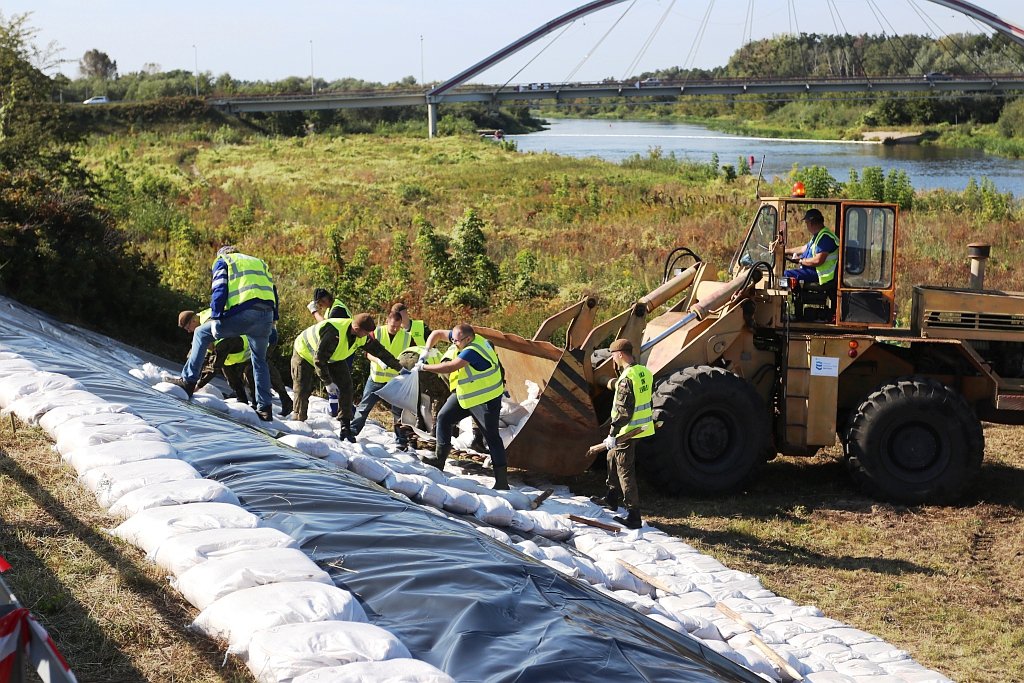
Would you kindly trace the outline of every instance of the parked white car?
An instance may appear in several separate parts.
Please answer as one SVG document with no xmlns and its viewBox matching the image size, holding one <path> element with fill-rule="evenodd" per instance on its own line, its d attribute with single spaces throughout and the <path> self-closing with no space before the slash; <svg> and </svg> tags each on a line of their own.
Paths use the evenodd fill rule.
<svg viewBox="0 0 1024 683">
<path fill-rule="evenodd" d="M 90 97 L 82 103 L 88 105 L 93 104 L 105 104 L 110 102 L 109 98 L 104 95 Z"/>
</svg>

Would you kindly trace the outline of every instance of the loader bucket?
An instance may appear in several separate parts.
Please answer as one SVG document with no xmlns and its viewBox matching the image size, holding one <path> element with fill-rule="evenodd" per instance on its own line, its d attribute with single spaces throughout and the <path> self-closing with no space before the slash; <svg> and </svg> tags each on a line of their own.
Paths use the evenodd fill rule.
<svg viewBox="0 0 1024 683">
<path fill-rule="evenodd" d="M 600 442 L 603 438 L 594 405 L 592 388 L 585 377 L 582 363 L 568 350 L 549 341 L 555 322 L 568 323 L 567 344 L 579 343 L 591 329 L 595 304 L 594 300 L 584 300 L 551 318 L 538 330 L 537 338 L 531 340 L 492 329 L 476 327 L 475 331 L 492 343 L 504 368 L 507 388 L 514 402 L 522 403 L 529 398 L 527 381 L 535 383 L 540 390 L 536 407 L 506 448 L 509 466 L 560 476 L 580 474 L 589 467 L 595 456 L 587 454 L 589 446 Z"/>
</svg>

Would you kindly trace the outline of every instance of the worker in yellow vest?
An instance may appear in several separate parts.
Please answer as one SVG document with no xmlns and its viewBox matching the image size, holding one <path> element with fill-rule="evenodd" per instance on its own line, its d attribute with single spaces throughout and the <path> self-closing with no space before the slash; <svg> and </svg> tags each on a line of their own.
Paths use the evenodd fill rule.
<svg viewBox="0 0 1024 683">
<path fill-rule="evenodd" d="M 194 392 L 207 348 L 217 339 L 245 336 L 249 339 L 257 405 L 256 412 L 262 422 L 273 420 L 270 374 L 266 355 L 274 324 L 278 317 L 278 300 L 277 291 L 267 264 L 261 259 L 244 254 L 231 245 L 220 248 L 212 267 L 211 304 L 211 319 L 196 328 L 189 356 L 180 376 L 171 381 L 184 389 L 189 396 Z"/>
<path fill-rule="evenodd" d="M 360 313 L 351 318 L 330 318 L 306 328 L 294 341 L 291 363 L 296 418 L 303 421 L 307 418 L 308 402 L 314 380 L 317 376 L 324 384 L 329 394 L 337 396 L 339 402 L 340 438 L 353 442 L 355 438 L 351 428 L 353 406 L 351 375 L 346 361 L 358 348 L 372 355 L 397 372 L 402 369 L 396 358 L 370 335 L 376 328 L 376 323 L 372 316 L 366 313 Z"/>
<path fill-rule="evenodd" d="M 317 322 L 321 322 L 328 318 L 351 318 L 350 309 L 341 301 L 337 299 L 327 290 L 323 288 L 317 287 L 313 293 L 313 299 L 307 304 L 307 308 Z"/>
<path fill-rule="evenodd" d="M 613 518 L 618 522 L 631 529 L 640 529 L 642 524 L 635 466 L 635 440 L 653 435 L 655 430 L 652 406 L 653 384 L 652 374 L 645 366 L 636 362 L 633 353 L 633 345 L 629 340 L 621 338 L 615 340 L 609 347 L 615 364 L 620 370 L 619 376 L 609 381 L 608 388 L 615 391 L 609 435 L 603 443 L 607 451 L 607 493 L 605 497 L 593 497 L 591 501 L 617 511 L 620 501 L 625 501 L 627 516 Z"/>
<path fill-rule="evenodd" d="M 351 426 L 352 435 L 359 435 L 370 412 L 380 399 L 376 392 L 383 388 L 387 382 L 399 374 L 399 370 L 392 369 L 371 353 L 366 353 L 370 363 L 370 370 L 359 405 L 356 407 Z M 396 359 L 412 344 L 412 336 L 402 325 L 402 315 L 393 309 L 388 315 L 385 325 L 378 326 L 372 337 Z M 401 428 L 402 409 L 392 406 L 393 428 L 399 449 L 404 451 L 408 446 L 408 436 Z"/>
<path fill-rule="evenodd" d="M 399 301 L 393 305 L 392 311 L 400 313 L 402 317 L 402 327 L 411 334 L 415 345 L 424 346 L 431 330 L 425 323 L 425 321 L 418 319 L 412 319 L 404 302 Z"/>
<path fill-rule="evenodd" d="M 459 352 L 453 359 L 429 365 L 426 352 L 415 367 L 421 372 L 448 373 L 454 390 L 438 414 L 436 434 L 436 449 L 434 457 L 425 459 L 427 463 L 442 469 L 451 450 L 452 428 L 461 420 L 472 413 L 483 427 L 486 444 L 491 458 L 495 479 L 494 490 L 508 490 L 507 463 L 504 445 L 499 430 L 499 418 L 504 387 L 503 371 L 495 350 L 483 337 L 477 336 L 471 325 L 462 323 L 449 330 L 435 330 L 430 335 L 425 346 L 429 350 L 446 336 Z"/>
<path fill-rule="evenodd" d="M 208 351 L 196 388 L 198 390 L 210 382 L 219 369 L 239 402 L 248 404 L 250 392 L 255 397 L 252 391 L 251 372 L 247 374 L 245 370 L 249 367 L 251 351 L 247 338 L 243 336 L 216 340 Z M 180 328 L 191 334 L 203 323 L 209 319 L 210 309 L 205 309 L 197 313 L 191 310 L 180 311 L 178 319 L 178 324 Z"/>
<path fill-rule="evenodd" d="M 436 422 L 439 411 L 451 393 L 448 376 L 431 373 L 426 373 L 419 376 L 418 387 L 420 394 L 421 408 L 418 412 L 416 426 L 431 433 L 436 435 Z M 398 359 L 402 367 L 411 371 L 416 365 L 422 355 L 426 355 L 425 364 L 434 364 L 454 358 L 458 350 L 453 344 L 444 356 L 436 349 L 427 349 L 424 344 L 409 347 L 399 355 Z M 427 415 L 423 403 L 429 403 L 429 415 Z"/>
</svg>

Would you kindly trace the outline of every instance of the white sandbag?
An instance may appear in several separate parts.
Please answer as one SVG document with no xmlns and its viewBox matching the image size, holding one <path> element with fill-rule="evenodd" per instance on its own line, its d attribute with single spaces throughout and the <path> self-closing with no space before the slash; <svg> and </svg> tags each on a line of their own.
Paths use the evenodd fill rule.
<svg viewBox="0 0 1024 683">
<path fill-rule="evenodd" d="M 330 441 L 331 440 L 338 440 L 337 429 L 312 429 L 311 435 L 313 438 Z"/>
<path fill-rule="evenodd" d="M 820 671 L 806 675 L 803 679 L 805 683 L 858 683 L 855 679 L 836 671 Z"/>
<path fill-rule="evenodd" d="M 330 463 L 341 469 L 348 469 L 349 457 L 344 450 L 329 448 L 329 455 L 324 459 Z"/>
<path fill-rule="evenodd" d="M 115 441 L 167 441 L 166 437 L 157 428 L 144 424 L 99 425 L 87 431 L 83 430 L 75 433 L 69 432 L 64 439 L 56 441 L 56 448 L 62 455 L 86 446 Z"/>
<path fill-rule="evenodd" d="M 290 680 L 319 668 L 361 661 L 377 661 L 411 657 L 409 651 L 394 635 L 379 627 L 365 623 L 333 621 L 281 625 L 256 632 L 250 642 L 247 666 L 260 683 L 273 683 Z"/>
<path fill-rule="evenodd" d="M 851 650 L 864 657 L 869 661 L 880 664 L 909 660 L 909 655 L 906 651 L 898 649 L 888 643 L 879 640 L 853 644 L 851 644 Z"/>
<path fill-rule="evenodd" d="M 15 401 L 33 394 L 58 390 L 62 391 L 85 390 L 84 386 L 79 382 L 66 375 L 44 371 L 27 371 L 14 373 L 0 379 L 0 407 L 7 407 Z"/>
<path fill-rule="evenodd" d="M 628 590 L 633 592 L 646 594 L 650 592 L 650 587 L 639 581 L 624 568 L 615 561 L 607 560 L 599 560 L 594 563 L 608 577 L 608 585 L 614 590 Z"/>
<path fill-rule="evenodd" d="M 35 372 L 39 371 L 38 366 L 29 360 L 11 353 L 11 356 L 0 358 L 0 377 L 6 377 L 10 375 L 28 372 Z"/>
<path fill-rule="evenodd" d="M 370 441 L 366 441 L 360 444 L 364 455 L 371 457 L 377 460 L 387 460 L 391 454 L 389 450 L 384 445 Z M 393 437 L 389 434 L 382 438 L 388 445 L 393 444 Z"/>
<path fill-rule="evenodd" d="M 516 510 L 511 519 L 509 526 L 514 532 L 521 535 L 530 534 L 534 528 L 534 523 L 531 517 L 522 513 L 522 511 Z"/>
<path fill-rule="evenodd" d="M 516 510 L 529 510 L 532 501 L 530 497 L 520 491 L 513 489 L 503 491 L 501 490 L 490 490 L 490 494 L 503 498 L 507 502 Z"/>
<path fill-rule="evenodd" d="M 332 452 L 325 441 L 306 436 L 299 434 L 287 434 L 277 439 L 282 443 L 287 445 L 311 456 L 322 459 L 326 458 Z"/>
<path fill-rule="evenodd" d="M 443 507 L 447 510 L 460 514 L 473 514 L 480 506 L 480 498 L 472 493 L 444 485 L 437 485 L 446 495 Z"/>
<path fill-rule="evenodd" d="M 688 633 L 680 622 L 669 616 L 665 616 L 657 613 L 650 615 L 650 618 L 675 631 L 681 633 Z"/>
<path fill-rule="evenodd" d="M 63 459 L 67 462 L 81 475 L 94 468 L 117 465 L 146 460 L 174 458 L 179 457 L 176 450 L 168 441 L 111 441 L 76 449 L 63 455 Z"/>
<path fill-rule="evenodd" d="M 204 609 L 218 599 L 236 591 L 261 585 L 281 582 L 312 581 L 333 585 L 329 575 L 321 569 L 302 551 L 294 548 L 270 548 L 257 550 L 240 551 L 212 558 L 187 570 L 172 581 L 172 586 L 197 608 Z"/>
<path fill-rule="evenodd" d="M 223 402 L 225 398 L 224 393 L 218 387 L 211 383 L 209 383 L 195 390 L 193 395 L 193 399 L 203 396 L 218 399 Z"/>
<path fill-rule="evenodd" d="M 380 398 L 393 406 L 413 413 L 417 410 L 419 399 L 419 370 L 406 373 L 402 373 L 392 378 L 381 388 L 375 392 Z"/>
<path fill-rule="evenodd" d="M 314 428 L 306 422 L 298 420 L 283 420 L 283 422 L 290 432 L 294 434 L 298 434 L 312 437 Z"/>
<path fill-rule="evenodd" d="M 352 454 L 348 456 L 348 466 L 349 470 L 367 479 L 376 483 L 383 482 L 391 471 L 387 466 L 375 459 L 369 456 L 361 454 Z"/>
<path fill-rule="evenodd" d="M 336 431 L 338 427 L 338 421 L 327 414 L 314 414 L 311 410 L 305 424 L 314 430 L 319 429 L 331 431 Z M 293 421 L 289 421 L 285 424 L 289 424 Z"/>
<path fill-rule="evenodd" d="M 166 539 L 180 534 L 207 529 L 226 528 L 253 528 L 258 526 L 259 520 L 256 516 L 239 506 L 224 503 L 190 503 L 186 504 L 152 508 L 141 511 L 125 521 L 111 531 L 112 534 L 140 548 L 148 554 L 154 553 L 160 544 Z"/>
<path fill-rule="evenodd" d="M 152 386 L 153 389 L 161 393 L 169 395 L 184 401 L 189 401 L 189 395 L 183 387 L 166 381 L 161 381 Z"/>
<path fill-rule="evenodd" d="M 225 556 L 236 552 L 272 548 L 297 548 L 297 543 L 292 537 L 276 529 L 268 527 L 258 527 L 246 529 L 210 529 L 182 534 L 169 538 L 161 544 L 149 559 L 176 576 L 212 558 Z"/>
<path fill-rule="evenodd" d="M 574 557 L 568 550 L 560 545 L 555 544 L 545 545 L 537 544 L 546 559 L 556 561 L 568 566 L 575 566 Z"/>
<path fill-rule="evenodd" d="M 538 510 L 521 510 L 519 513 L 531 519 L 534 524 L 533 533 L 557 541 L 565 541 L 572 537 L 573 533 L 572 527 L 565 521 L 549 513 Z"/>
<path fill-rule="evenodd" d="M 416 496 L 424 484 L 422 478 L 398 472 L 392 471 L 387 476 L 382 483 L 384 487 L 392 491 L 400 493 L 410 498 Z"/>
<path fill-rule="evenodd" d="M 228 652 L 243 656 L 247 654 L 250 642 L 255 632 L 286 624 L 328 621 L 367 622 L 366 614 L 357 599 L 347 590 L 317 582 L 282 582 L 246 588 L 224 596 L 211 604 L 198 615 L 191 627 L 212 638 L 229 642 Z"/>
<path fill-rule="evenodd" d="M 201 478 L 200 474 L 190 465 L 184 461 L 173 459 L 152 459 L 118 465 L 93 468 L 80 477 L 80 482 L 94 493 L 99 504 L 105 508 L 109 508 L 123 496 L 135 490 L 152 484 Z"/>
<path fill-rule="evenodd" d="M 491 496 L 479 496 L 480 506 L 473 515 L 484 522 L 493 526 L 508 527 L 511 523 L 512 517 L 516 512 L 509 503 L 502 499 Z"/>
<path fill-rule="evenodd" d="M 35 424 L 40 418 L 53 409 L 64 406 L 73 406 L 94 403 L 104 403 L 103 399 L 85 390 L 72 390 L 58 389 L 51 391 L 46 391 L 25 396 L 12 403 L 0 413 L 4 415 L 12 412 L 20 419 L 29 424 Z"/>
<path fill-rule="evenodd" d="M 39 425 L 52 437 L 53 431 L 62 424 L 74 418 L 89 415 L 116 413 L 136 414 L 131 407 L 123 403 L 113 403 L 101 400 L 73 405 L 66 405 L 53 408 L 39 418 Z"/>
<path fill-rule="evenodd" d="M 478 481 L 469 477 L 453 476 L 448 478 L 445 484 L 452 487 L 479 495 L 496 495 L 495 491 L 486 487 Z"/>
<path fill-rule="evenodd" d="M 572 578 L 579 578 L 579 570 L 573 565 L 567 565 L 558 561 L 549 559 L 542 559 L 541 562 L 546 565 L 562 574 L 569 576 Z"/>
<path fill-rule="evenodd" d="M 430 482 L 423 485 L 415 495 L 415 499 L 419 502 L 439 509 L 445 506 L 448 497 L 446 492 L 437 484 Z"/>
<path fill-rule="evenodd" d="M 173 375 L 162 368 L 152 363 L 146 362 L 140 367 L 129 368 L 129 374 L 137 378 L 142 380 L 151 386 L 171 378 Z"/>
<path fill-rule="evenodd" d="M 659 600 L 662 605 L 671 612 L 675 613 L 680 612 L 687 612 L 691 610 L 706 607 L 714 607 L 715 601 L 710 596 L 702 591 L 696 589 L 685 593 L 663 596 Z"/>
<path fill-rule="evenodd" d="M 131 413 L 97 413 L 88 415 L 83 415 L 66 420 L 58 426 L 46 432 L 56 441 L 66 443 L 86 442 L 90 433 L 101 427 L 134 425 L 133 426 L 143 425 L 148 427 L 147 423 L 140 417 Z"/>
<path fill-rule="evenodd" d="M 157 507 L 205 502 L 215 502 L 240 505 L 240 501 L 232 491 L 219 482 L 201 478 L 189 480 L 180 480 L 151 484 L 134 490 L 120 497 L 108 510 L 111 515 L 123 518 L 130 517 L 144 510 Z"/>
<path fill-rule="evenodd" d="M 498 529 L 492 527 L 484 526 L 482 527 L 477 527 L 476 530 L 481 533 L 487 536 L 506 545 L 512 545 L 512 541 L 508 534 Z"/>
<path fill-rule="evenodd" d="M 573 556 L 573 561 L 575 565 L 579 570 L 581 578 L 592 584 L 606 584 L 609 580 L 602 570 L 590 559 L 577 556 Z"/>
<path fill-rule="evenodd" d="M 528 539 L 515 543 L 514 546 L 522 552 L 530 557 L 540 561 L 547 559 L 547 557 L 541 548 L 534 542 Z"/>
<path fill-rule="evenodd" d="M 192 400 L 194 404 L 199 405 L 210 410 L 220 413 L 225 413 L 229 411 L 225 402 L 222 398 L 212 395 L 196 393 L 193 396 Z"/>
<path fill-rule="evenodd" d="M 456 683 L 453 679 L 442 671 L 427 663 L 416 659 L 399 658 L 382 661 L 357 662 L 335 667 L 325 667 L 316 669 L 293 679 L 292 683 L 365 683 L 371 681 L 375 683 Z"/>
<path fill-rule="evenodd" d="M 763 654 L 753 648 L 744 647 L 739 649 L 723 648 L 720 652 L 723 656 L 757 674 L 768 677 L 769 680 L 779 680 L 778 674 Z"/>
</svg>

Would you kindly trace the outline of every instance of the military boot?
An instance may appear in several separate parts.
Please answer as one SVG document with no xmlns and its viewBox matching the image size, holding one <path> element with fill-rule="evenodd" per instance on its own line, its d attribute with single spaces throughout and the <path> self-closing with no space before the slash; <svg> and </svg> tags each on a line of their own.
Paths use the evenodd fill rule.
<svg viewBox="0 0 1024 683">
<path fill-rule="evenodd" d="M 281 416 L 287 417 L 292 414 L 294 407 L 293 400 L 285 393 L 280 394 L 281 408 Z"/>
<path fill-rule="evenodd" d="M 613 489 L 609 489 L 604 497 L 594 496 L 590 498 L 591 502 L 604 507 L 612 511 L 617 511 L 621 501 L 621 497 L 618 491 Z"/>
<path fill-rule="evenodd" d="M 189 398 L 192 397 L 195 390 L 195 384 L 186 381 L 180 377 L 175 377 L 167 380 L 168 382 L 181 388 L 185 391 Z"/>
<path fill-rule="evenodd" d="M 339 431 L 339 439 L 352 443 L 356 443 L 356 438 L 352 431 L 350 421 L 342 419 Z"/>
<path fill-rule="evenodd" d="M 616 516 L 612 519 L 618 523 L 630 529 L 640 529 L 643 524 L 639 510 L 635 508 L 630 508 L 626 517 Z"/>
<path fill-rule="evenodd" d="M 435 456 L 422 459 L 424 463 L 433 466 L 442 471 L 448 456 L 452 449 L 451 445 L 443 446 L 440 444 L 436 444 Z"/>
<path fill-rule="evenodd" d="M 507 479 L 507 466 L 498 466 L 493 466 L 493 471 L 495 479 L 495 482 L 492 488 L 494 490 L 509 490 L 509 487 Z"/>
</svg>

